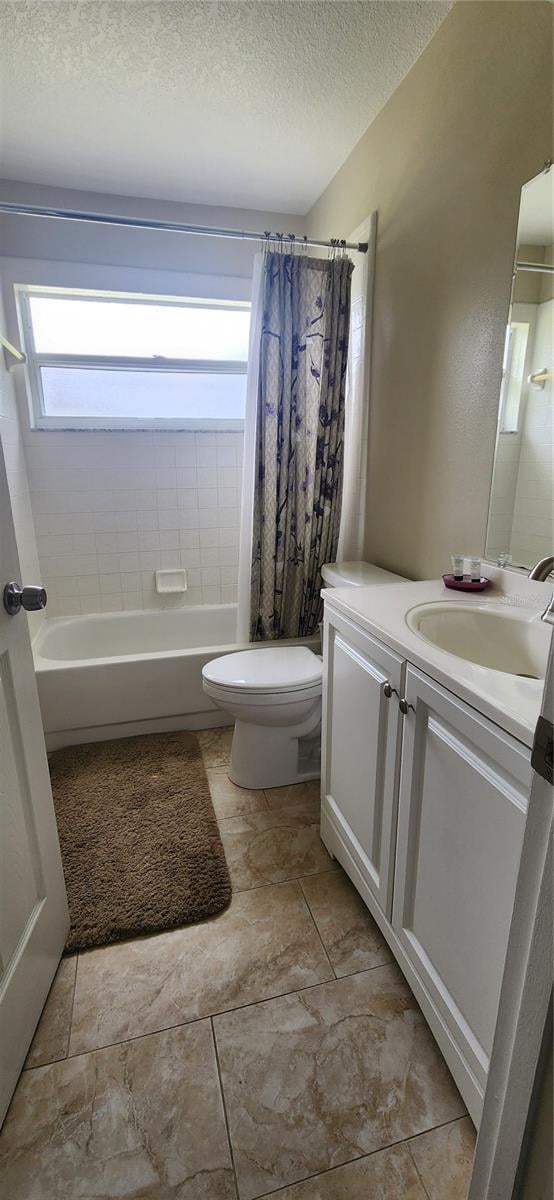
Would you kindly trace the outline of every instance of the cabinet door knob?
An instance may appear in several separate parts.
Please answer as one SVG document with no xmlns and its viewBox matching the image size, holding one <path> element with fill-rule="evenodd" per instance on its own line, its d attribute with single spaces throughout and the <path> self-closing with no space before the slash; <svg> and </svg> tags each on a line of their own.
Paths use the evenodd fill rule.
<svg viewBox="0 0 554 1200">
<path fill-rule="evenodd" d="M 389 681 L 386 681 L 383 686 L 383 690 L 384 696 L 388 699 L 390 699 L 392 695 L 394 690 L 391 685 Z"/>
<path fill-rule="evenodd" d="M 405 697 L 401 697 L 399 701 L 399 709 L 403 716 L 407 715 L 409 710 L 415 711 L 414 706 L 409 703 Z"/>
</svg>

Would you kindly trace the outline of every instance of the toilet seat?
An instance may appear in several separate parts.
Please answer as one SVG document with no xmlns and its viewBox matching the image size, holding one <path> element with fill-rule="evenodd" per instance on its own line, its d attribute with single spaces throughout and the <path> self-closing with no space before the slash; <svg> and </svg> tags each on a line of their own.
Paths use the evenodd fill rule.
<svg viewBox="0 0 554 1200">
<path fill-rule="evenodd" d="M 252 789 L 286 786 L 318 777 L 319 769 L 323 671 L 321 659 L 305 646 L 279 644 L 269 647 L 255 648 L 226 655 L 207 663 L 202 670 L 204 691 L 214 702 L 235 720 L 229 777 L 237 785 Z"/>
<path fill-rule="evenodd" d="M 214 700 L 222 705 L 231 704 L 238 706 L 256 705 L 260 708 L 271 705 L 278 706 L 311 699 L 320 696 L 322 691 L 322 681 L 309 687 L 277 690 L 264 692 L 252 690 L 248 688 L 234 688 L 230 686 L 213 683 L 204 677 L 203 687 L 205 692 Z"/>
<path fill-rule="evenodd" d="M 298 700 L 303 693 L 307 696 L 320 694 L 322 687 L 322 660 L 305 646 L 277 646 L 234 653 L 220 657 L 206 664 L 202 672 L 205 686 L 208 685 L 209 694 L 221 693 L 221 698 L 234 694 L 237 698 L 251 696 L 263 703 L 265 698 L 283 702 L 291 695 Z"/>
</svg>

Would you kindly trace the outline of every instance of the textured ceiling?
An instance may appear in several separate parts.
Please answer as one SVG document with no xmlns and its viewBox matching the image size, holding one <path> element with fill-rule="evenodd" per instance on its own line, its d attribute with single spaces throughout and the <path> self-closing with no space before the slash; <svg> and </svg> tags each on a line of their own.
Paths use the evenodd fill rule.
<svg viewBox="0 0 554 1200">
<path fill-rule="evenodd" d="M 158 198 L 304 213 L 317 198 L 434 34 L 452 4 L 415 0 L 248 2 L 197 2 L 133 0 L 103 3 L 93 0 L 4 0 L 0 5 L 0 175 L 11 179 Z"/>
</svg>

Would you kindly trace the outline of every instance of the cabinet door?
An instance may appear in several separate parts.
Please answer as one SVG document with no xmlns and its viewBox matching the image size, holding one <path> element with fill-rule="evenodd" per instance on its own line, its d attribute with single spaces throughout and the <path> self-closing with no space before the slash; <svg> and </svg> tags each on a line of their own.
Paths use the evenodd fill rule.
<svg viewBox="0 0 554 1200">
<path fill-rule="evenodd" d="M 529 750 L 415 669 L 407 668 L 406 697 L 410 705 L 404 728 L 399 804 L 393 926 L 408 957 L 482 1090 L 486 1079 L 496 1019 L 531 777 Z"/>
<path fill-rule="evenodd" d="M 391 916 L 400 726 L 398 700 L 403 674 L 403 660 L 343 617 L 333 613 L 326 617 L 322 755 L 323 813 L 345 843 L 386 916 Z M 385 689 L 387 683 L 396 690 L 388 698 Z"/>
</svg>

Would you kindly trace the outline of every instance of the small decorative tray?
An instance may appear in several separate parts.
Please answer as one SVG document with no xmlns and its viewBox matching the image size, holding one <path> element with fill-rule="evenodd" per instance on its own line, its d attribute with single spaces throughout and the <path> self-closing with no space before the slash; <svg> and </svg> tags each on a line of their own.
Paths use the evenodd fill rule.
<svg viewBox="0 0 554 1200">
<path fill-rule="evenodd" d="M 482 577 L 478 580 L 471 580 L 469 576 L 464 576 L 463 579 L 458 580 L 451 574 L 446 574 L 442 576 L 444 584 L 447 588 L 464 591 L 483 591 L 488 587 L 491 581 L 487 577 Z"/>
</svg>

